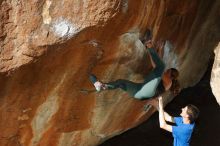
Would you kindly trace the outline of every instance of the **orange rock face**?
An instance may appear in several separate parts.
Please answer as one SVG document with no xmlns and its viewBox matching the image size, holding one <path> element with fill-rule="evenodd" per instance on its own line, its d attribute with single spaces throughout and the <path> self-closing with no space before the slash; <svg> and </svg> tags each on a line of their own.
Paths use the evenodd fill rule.
<svg viewBox="0 0 220 146">
<path fill-rule="evenodd" d="M 183 87 L 195 84 L 201 77 L 205 71 L 213 50 L 219 39 L 217 32 L 219 32 L 219 2 L 211 2 L 203 0 L 182 0 L 178 1 L 174 0 L 163 1 L 155 0 L 112 0 L 62 1 L 56 0 L 26 1 L 12 1 L 2 0 L 0 10 L 0 88 L 0 145 L 15 146 L 19 145 L 30 146 L 91 146 L 96 145 L 111 137 L 137 125 L 147 119 L 156 109 L 150 108 L 147 112 L 143 111 L 143 105 L 148 101 L 138 101 L 130 97 L 121 90 L 104 91 L 99 93 L 93 92 L 87 94 L 79 91 L 83 88 L 93 89 L 93 85 L 88 80 L 88 73 L 95 73 L 102 81 L 106 82 L 121 78 L 139 82 L 143 81 L 143 76 L 152 68 L 146 54 L 145 49 L 141 41 L 147 28 L 152 31 L 154 41 L 166 40 L 163 58 L 168 67 L 176 67 L 181 71 L 180 82 Z M 201 39 L 209 40 L 210 44 L 202 43 Z"/>
</svg>

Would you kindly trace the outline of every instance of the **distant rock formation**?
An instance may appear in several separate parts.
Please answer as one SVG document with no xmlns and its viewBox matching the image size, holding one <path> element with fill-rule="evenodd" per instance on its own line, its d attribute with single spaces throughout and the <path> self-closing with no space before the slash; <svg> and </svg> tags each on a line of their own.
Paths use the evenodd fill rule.
<svg viewBox="0 0 220 146">
<path fill-rule="evenodd" d="M 219 88 L 220 82 L 220 43 L 219 43 L 214 52 L 215 52 L 215 57 L 213 66 L 212 71 L 210 84 L 212 89 L 212 91 L 214 95 L 215 96 L 218 103 L 220 106 L 220 92 Z"/>
<path fill-rule="evenodd" d="M 219 42 L 220 22 L 219 15 L 220 1 L 194 0 L 170 0 L 166 1 L 144 0 L 97 0 L 77 1 L 43 0 L 27 1 L 19 0 L 15 1 L 3 0 L 0 3 L 0 117 L 0 146 L 17 146 L 94 146 L 109 138 L 125 131 L 148 119 L 155 109 L 150 108 L 147 112 L 143 111 L 143 106 L 147 101 L 136 101 L 120 90 L 108 91 L 97 93 L 93 92 L 88 94 L 79 91 L 83 88 L 93 89 L 92 85 L 88 80 L 88 73 L 95 73 L 101 80 L 105 82 L 120 78 L 140 82 L 145 74 L 151 70 L 151 66 L 143 45 L 142 40 L 147 29 L 151 29 L 154 42 L 166 41 L 163 58 L 167 66 L 177 68 L 181 71 L 180 81 L 183 88 L 196 84 L 205 73 L 209 60 L 214 56 L 213 51 Z M 172 96 L 167 96 L 167 100 L 172 100 Z"/>
</svg>

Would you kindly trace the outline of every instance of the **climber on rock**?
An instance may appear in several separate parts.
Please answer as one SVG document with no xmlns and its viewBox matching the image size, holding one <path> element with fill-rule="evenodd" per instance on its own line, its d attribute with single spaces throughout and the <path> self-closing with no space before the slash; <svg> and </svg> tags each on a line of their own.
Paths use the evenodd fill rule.
<svg viewBox="0 0 220 146">
<path fill-rule="evenodd" d="M 153 48 L 153 44 L 151 40 L 148 40 L 145 44 L 146 47 L 150 55 L 151 61 L 154 65 L 154 69 L 144 78 L 144 82 L 140 83 L 136 83 L 128 80 L 120 79 L 117 80 L 112 82 L 107 83 L 103 83 L 99 81 L 98 81 L 96 76 L 92 74 L 89 77 L 90 80 L 94 85 L 97 91 L 106 90 L 110 90 L 119 88 L 123 90 L 136 99 L 141 100 L 148 99 L 154 97 L 158 97 L 158 96 L 166 91 L 170 90 L 172 93 L 176 95 L 179 91 L 179 85 L 177 79 L 179 72 L 174 68 L 167 69 L 164 73 L 165 68 L 165 64 L 164 63 Z"/>
</svg>

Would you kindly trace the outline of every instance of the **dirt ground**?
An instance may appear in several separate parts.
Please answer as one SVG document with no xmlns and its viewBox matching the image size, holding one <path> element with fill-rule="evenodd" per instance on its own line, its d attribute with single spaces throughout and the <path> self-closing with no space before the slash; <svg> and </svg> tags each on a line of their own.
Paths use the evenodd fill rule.
<svg viewBox="0 0 220 146">
<path fill-rule="evenodd" d="M 200 114 L 199 118 L 196 123 L 196 126 L 193 133 L 191 141 L 191 146 L 220 146 L 220 107 L 216 101 L 213 94 L 212 95 L 210 84 L 209 85 L 211 66 L 208 71 L 197 85 L 183 90 L 181 92 L 175 99 L 166 106 L 165 110 L 169 113 L 174 116 L 179 116 L 181 108 L 190 103 L 196 105 L 200 110 Z M 157 111 L 151 118 L 139 126 L 128 131 L 107 141 L 99 146 L 172 146 L 173 139 L 171 134 L 159 128 L 158 113 Z"/>
</svg>

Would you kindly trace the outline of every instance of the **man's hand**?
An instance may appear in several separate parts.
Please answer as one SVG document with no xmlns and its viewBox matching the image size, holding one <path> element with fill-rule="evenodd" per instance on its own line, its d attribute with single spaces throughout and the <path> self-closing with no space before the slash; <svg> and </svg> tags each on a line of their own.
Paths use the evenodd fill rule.
<svg viewBox="0 0 220 146">
<path fill-rule="evenodd" d="M 168 121 L 174 123 L 174 118 L 171 116 L 166 112 L 164 112 L 163 105 L 163 99 L 161 95 L 158 99 L 159 101 L 159 110 L 161 110 L 162 111 L 164 115 L 165 121 Z"/>
<path fill-rule="evenodd" d="M 159 96 L 158 101 L 159 99 L 159 109 L 163 108 L 163 100 L 162 96 Z"/>
<path fill-rule="evenodd" d="M 166 119 L 165 115 L 169 116 L 168 115 L 167 113 L 166 115 L 163 109 L 163 100 L 161 95 L 159 98 L 159 116 L 160 128 L 164 129 L 170 132 L 172 132 L 172 126 L 167 124 L 165 120 L 166 120 Z"/>
</svg>

